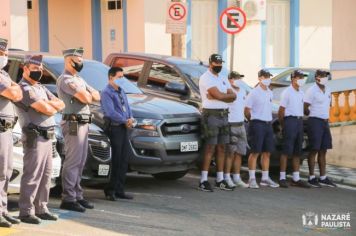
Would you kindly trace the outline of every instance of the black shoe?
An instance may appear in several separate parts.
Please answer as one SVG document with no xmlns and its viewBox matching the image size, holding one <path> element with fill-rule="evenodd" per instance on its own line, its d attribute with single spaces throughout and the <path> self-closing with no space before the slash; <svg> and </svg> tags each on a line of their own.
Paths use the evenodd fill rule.
<svg viewBox="0 0 356 236">
<path fill-rule="evenodd" d="M 25 216 L 19 216 L 19 218 L 21 221 L 22 222 L 30 224 L 39 224 L 41 223 L 41 219 L 34 215 L 29 215 Z"/>
<path fill-rule="evenodd" d="M 207 181 L 203 181 L 205 182 L 200 183 L 202 182 L 199 183 L 198 189 L 202 191 L 209 192 L 213 192 L 213 190 L 209 182 Z"/>
<path fill-rule="evenodd" d="M 36 214 L 37 217 L 43 220 L 57 221 L 58 220 L 58 216 L 52 213 L 48 212 L 41 214 Z"/>
<path fill-rule="evenodd" d="M 8 214 L 4 214 L 3 216 L 6 220 L 12 224 L 20 224 L 21 221 L 19 219 L 15 218 L 12 216 Z"/>
<path fill-rule="evenodd" d="M 308 180 L 308 182 L 312 187 L 317 188 L 321 188 L 321 186 L 316 178 L 312 178 L 314 179 Z"/>
<path fill-rule="evenodd" d="M 60 209 L 63 209 L 73 211 L 84 213 L 87 210 L 77 202 L 72 202 L 62 201 L 61 206 L 60 204 Z"/>
<path fill-rule="evenodd" d="M 286 179 L 282 179 L 280 180 L 279 181 L 279 186 L 282 188 L 288 188 L 288 184 Z"/>
<path fill-rule="evenodd" d="M 82 200 L 77 200 L 78 203 L 83 207 L 87 209 L 94 209 L 94 205 L 85 199 L 80 199 Z"/>
<path fill-rule="evenodd" d="M 223 180 L 219 182 L 216 182 L 216 187 L 221 189 L 222 190 L 231 191 L 235 188 L 229 186 L 227 182 L 224 180 Z"/>
<path fill-rule="evenodd" d="M 104 191 L 105 196 L 106 200 L 112 201 L 116 201 L 117 200 L 115 194 L 112 192 Z"/>
<path fill-rule="evenodd" d="M 12 225 L 10 222 L 5 219 L 5 217 L 1 216 L 0 217 L 0 227 L 10 228 Z"/>
<path fill-rule="evenodd" d="M 332 182 L 327 176 L 324 180 L 319 179 L 319 183 L 322 185 L 325 185 L 331 187 L 337 187 L 337 185 Z"/>
<path fill-rule="evenodd" d="M 134 198 L 133 196 L 125 193 L 115 193 L 115 197 L 120 199 L 124 199 L 131 200 Z"/>
<path fill-rule="evenodd" d="M 296 181 L 292 180 L 291 182 L 291 186 L 299 187 L 304 188 L 311 188 L 312 186 L 308 183 L 304 181 L 300 180 Z"/>
</svg>

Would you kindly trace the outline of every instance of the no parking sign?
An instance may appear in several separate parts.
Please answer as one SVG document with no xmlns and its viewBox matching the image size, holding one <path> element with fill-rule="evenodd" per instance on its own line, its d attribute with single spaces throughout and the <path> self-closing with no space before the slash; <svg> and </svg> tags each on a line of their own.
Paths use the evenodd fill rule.
<svg viewBox="0 0 356 236">
<path fill-rule="evenodd" d="M 221 27 L 226 33 L 231 34 L 236 34 L 242 31 L 246 25 L 246 15 L 244 11 L 237 7 L 231 7 L 227 8 L 221 13 L 220 18 L 220 25 Z"/>
</svg>

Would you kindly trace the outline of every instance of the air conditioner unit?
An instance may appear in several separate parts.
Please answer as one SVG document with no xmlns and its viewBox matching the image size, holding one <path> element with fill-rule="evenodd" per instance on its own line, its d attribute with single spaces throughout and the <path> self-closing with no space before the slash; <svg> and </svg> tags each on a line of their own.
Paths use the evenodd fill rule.
<svg viewBox="0 0 356 236">
<path fill-rule="evenodd" d="M 246 14 L 247 18 L 247 20 L 255 20 L 262 21 L 266 20 L 266 8 L 267 0 L 241 0 L 240 5 L 242 9 Z"/>
</svg>

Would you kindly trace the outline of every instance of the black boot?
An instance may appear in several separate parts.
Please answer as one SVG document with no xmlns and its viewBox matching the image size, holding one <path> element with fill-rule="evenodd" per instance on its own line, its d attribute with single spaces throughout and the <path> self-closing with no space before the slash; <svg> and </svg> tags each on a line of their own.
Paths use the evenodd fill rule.
<svg viewBox="0 0 356 236">
<path fill-rule="evenodd" d="M 41 219 L 37 217 L 34 215 L 28 215 L 26 216 L 19 216 L 19 218 L 21 221 L 22 222 L 30 224 L 39 224 L 41 223 Z"/>
<path fill-rule="evenodd" d="M 82 200 L 77 200 L 78 203 L 83 207 L 87 209 L 94 209 L 94 205 L 85 199 L 80 199 Z"/>
<path fill-rule="evenodd" d="M 0 227 L 1 227 L 9 228 L 13 225 L 8 221 L 2 216 L 0 216 Z"/>
<path fill-rule="evenodd" d="M 20 220 L 16 218 L 15 218 L 12 216 L 8 214 L 4 214 L 3 216 L 6 220 L 12 224 L 19 224 L 20 222 Z"/>
<path fill-rule="evenodd" d="M 62 209 L 73 211 L 84 213 L 87 210 L 77 202 L 72 202 L 62 201 L 61 205 L 60 206 L 61 210 Z"/>
</svg>

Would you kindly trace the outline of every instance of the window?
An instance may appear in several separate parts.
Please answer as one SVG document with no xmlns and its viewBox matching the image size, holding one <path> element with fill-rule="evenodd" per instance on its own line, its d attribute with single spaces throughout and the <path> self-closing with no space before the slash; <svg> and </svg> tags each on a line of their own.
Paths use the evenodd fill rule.
<svg viewBox="0 0 356 236">
<path fill-rule="evenodd" d="M 27 9 L 30 10 L 32 9 L 32 1 L 28 0 L 30 1 L 27 1 Z"/>
<path fill-rule="evenodd" d="M 159 90 L 163 90 L 170 91 L 169 88 L 168 84 L 172 84 L 178 85 L 185 86 L 185 84 L 183 80 L 175 70 L 169 66 L 163 64 L 157 63 L 153 63 L 151 68 L 150 71 L 147 83 L 147 87 Z"/>
<path fill-rule="evenodd" d="M 121 0 L 117 0 L 119 1 L 108 1 L 108 10 L 115 10 L 122 9 L 122 4 Z"/>
<path fill-rule="evenodd" d="M 116 58 L 112 66 L 119 67 L 123 68 L 125 77 L 130 80 L 134 82 L 136 82 L 138 81 L 143 69 L 144 65 L 144 61 L 136 59 L 124 58 Z"/>
</svg>

